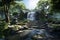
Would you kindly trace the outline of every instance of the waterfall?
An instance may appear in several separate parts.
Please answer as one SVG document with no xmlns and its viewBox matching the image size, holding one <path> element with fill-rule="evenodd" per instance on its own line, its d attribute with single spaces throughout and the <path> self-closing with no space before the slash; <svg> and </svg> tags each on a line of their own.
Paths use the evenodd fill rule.
<svg viewBox="0 0 60 40">
<path fill-rule="evenodd" d="M 34 21 L 35 19 L 35 12 L 29 12 L 27 15 L 27 20 Z"/>
</svg>

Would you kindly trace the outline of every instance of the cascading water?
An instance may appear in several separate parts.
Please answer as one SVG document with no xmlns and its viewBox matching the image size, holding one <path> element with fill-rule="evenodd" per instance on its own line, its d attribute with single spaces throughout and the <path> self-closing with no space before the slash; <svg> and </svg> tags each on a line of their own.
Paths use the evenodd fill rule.
<svg viewBox="0 0 60 40">
<path fill-rule="evenodd" d="M 34 21 L 35 19 L 35 12 L 29 12 L 27 15 L 27 20 Z"/>
</svg>

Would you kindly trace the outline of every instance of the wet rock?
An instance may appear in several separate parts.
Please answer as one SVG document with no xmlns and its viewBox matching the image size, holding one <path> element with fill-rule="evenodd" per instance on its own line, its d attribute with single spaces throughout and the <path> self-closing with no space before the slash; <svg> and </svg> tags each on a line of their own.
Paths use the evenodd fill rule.
<svg viewBox="0 0 60 40">
<path fill-rule="evenodd" d="M 8 39 L 11 40 L 47 40 L 52 38 L 52 36 L 44 29 L 30 29 L 32 30 L 28 29 L 30 30 L 22 30 L 18 31 L 18 33 L 17 34 L 13 36 L 9 36 Z"/>
<path fill-rule="evenodd" d="M 46 31 L 45 29 L 40 29 L 42 30 L 37 29 L 33 29 L 29 34 L 27 38 L 30 38 L 31 40 L 31 38 L 35 40 L 44 40 L 53 38 L 53 36 L 49 35 Z"/>
</svg>

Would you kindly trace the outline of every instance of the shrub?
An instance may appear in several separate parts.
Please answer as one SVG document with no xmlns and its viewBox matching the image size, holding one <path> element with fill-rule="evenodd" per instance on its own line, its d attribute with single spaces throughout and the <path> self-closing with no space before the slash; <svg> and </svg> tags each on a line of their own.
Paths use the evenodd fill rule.
<svg viewBox="0 0 60 40">
<path fill-rule="evenodd" d="M 4 37 L 3 36 L 3 31 L 8 27 L 6 22 L 4 21 L 0 21 L 0 38 Z"/>
</svg>

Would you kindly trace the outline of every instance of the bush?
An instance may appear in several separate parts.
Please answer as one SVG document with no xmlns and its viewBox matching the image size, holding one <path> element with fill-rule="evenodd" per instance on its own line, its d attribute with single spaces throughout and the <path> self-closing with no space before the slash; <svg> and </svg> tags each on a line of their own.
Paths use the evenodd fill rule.
<svg viewBox="0 0 60 40">
<path fill-rule="evenodd" d="M 3 31 L 8 27 L 6 22 L 4 21 L 0 21 L 0 38 L 4 37 L 3 36 Z"/>
</svg>

